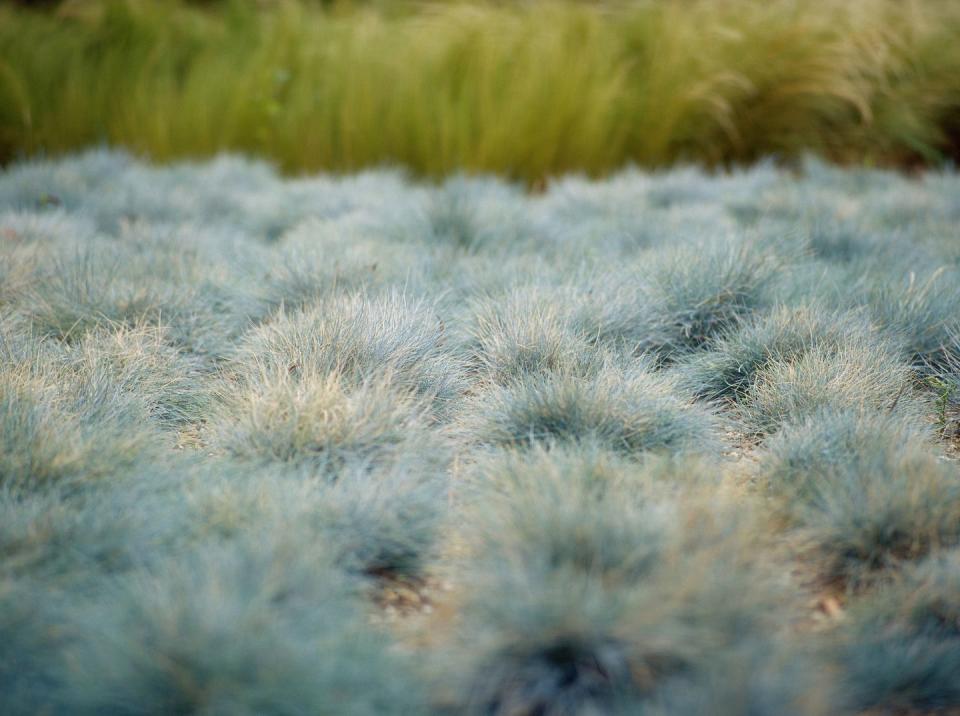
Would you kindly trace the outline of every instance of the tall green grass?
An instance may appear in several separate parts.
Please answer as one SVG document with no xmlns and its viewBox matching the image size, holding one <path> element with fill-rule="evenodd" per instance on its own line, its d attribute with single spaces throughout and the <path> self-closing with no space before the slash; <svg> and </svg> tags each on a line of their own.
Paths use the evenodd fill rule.
<svg viewBox="0 0 960 716">
<path fill-rule="evenodd" d="M 160 160 L 232 150 L 268 155 L 287 171 L 347 169 L 398 162 L 428 176 L 461 169 L 498 172 L 530 181 L 568 170 L 599 174 L 631 162 L 656 166 L 687 159 L 713 165 L 814 151 L 835 160 L 907 164 L 957 158 L 960 146 L 960 6 L 935 0 L 775 0 L 771 2 L 674 0 L 622 3 L 538 2 L 505 5 L 486 1 L 420 4 L 394 2 L 327 6 L 303 2 L 185 4 L 179 1 L 92 0 L 66 3 L 53 12 L 0 7 L 0 158 L 60 152 L 98 142 L 122 145 Z"/>
</svg>

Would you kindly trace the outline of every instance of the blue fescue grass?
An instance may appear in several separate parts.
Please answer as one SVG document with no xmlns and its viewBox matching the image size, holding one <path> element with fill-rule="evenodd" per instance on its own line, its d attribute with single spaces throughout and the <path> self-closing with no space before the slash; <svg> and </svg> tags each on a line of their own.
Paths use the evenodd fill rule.
<svg viewBox="0 0 960 716">
<path fill-rule="evenodd" d="M 861 314 L 832 312 L 813 305 L 794 307 L 779 307 L 727 332 L 710 345 L 710 350 L 691 357 L 682 367 L 683 382 L 698 396 L 710 400 L 742 400 L 764 369 L 774 363 L 795 361 L 812 349 L 832 353 L 853 348 L 889 350 L 897 346 L 887 346 Z"/>
<path fill-rule="evenodd" d="M 623 370 L 611 368 L 588 378 L 566 375 L 534 375 L 506 387 L 494 387 L 479 396 L 466 427 L 479 443 L 497 446 L 521 446 L 541 443 L 593 441 L 629 456 L 650 452 L 667 452 L 675 454 L 716 453 L 721 447 L 721 421 L 705 407 L 695 404 L 680 393 L 669 379 L 640 367 Z"/>
<path fill-rule="evenodd" d="M 953 438 L 960 438 L 960 333 L 951 336 L 947 353 L 949 357 L 945 366 L 937 370 L 933 370 L 931 375 L 927 378 L 927 383 L 934 393 L 937 426 L 942 437 Z"/>
<path fill-rule="evenodd" d="M 578 331 L 572 313 L 579 296 L 573 291 L 547 289 L 535 286 L 515 287 L 506 295 L 489 296 L 475 301 L 464 327 L 464 348 L 469 366 L 480 382 L 506 385 L 532 375 L 564 374 L 584 377 L 597 373 L 609 360 L 608 356 L 592 347 L 588 336 Z"/>
<path fill-rule="evenodd" d="M 920 420 L 929 410 L 929 402 L 917 392 L 913 374 L 909 366 L 898 354 L 876 347 L 856 345 L 842 350 L 813 349 L 792 360 L 782 358 L 771 362 L 758 372 L 753 384 L 738 405 L 738 417 L 749 432 L 763 434 L 775 432 L 784 423 L 801 421 L 824 410 L 851 408 L 863 412 L 894 415 Z"/>
<path fill-rule="evenodd" d="M 521 454 L 479 465 L 481 489 L 493 490 L 494 500 L 482 501 L 470 518 L 476 521 L 476 554 L 464 579 L 463 620 L 447 663 L 455 684 L 450 695 L 457 709 L 470 713 L 582 713 L 653 708 L 693 689 L 708 690 L 722 667 L 734 671 L 759 650 L 771 649 L 772 610 L 791 610 L 781 588 L 760 563 L 746 564 L 739 546 L 758 537 L 742 503 L 735 509 L 718 503 L 712 490 L 706 500 L 697 489 L 711 480 L 691 477 L 691 467 L 682 463 L 637 465 L 600 451 L 551 451 L 525 456 Z M 656 493 L 681 479 L 692 490 Z M 752 686 L 746 678 L 735 698 L 749 700 Z M 799 696 L 784 692 L 782 708 Z M 510 594 L 508 601 L 491 598 L 495 593 Z M 748 595 L 740 591 L 745 582 L 754 586 Z"/>
<path fill-rule="evenodd" d="M 902 344 L 910 356 L 915 367 L 922 373 L 930 367 L 941 368 L 960 357 L 950 337 L 960 331 L 960 273 L 956 267 L 951 268 L 941 265 L 931 270 L 918 272 L 912 271 L 902 276 L 892 269 L 876 277 L 869 276 L 865 282 L 866 303 L 873 318 L 882 329 Z"/>
<path fill-rule="evenodd" d="M 234 157 L 155 169 L 123 153 L 99 150 L 61 161 L 30 161 L 0 173 L 0 700 L 14 713 L 484 713 L 815 714 L 950 706 L 953 654 L 948 566 L 931 566 L 960 544 L 960 481 L 952 455 L 960 368 L 954 291 L 958 182 L 953 172 L 913 178 L 806 162 L 792 175 L 768 165 L 717 175 L 688 167 L 648 175 L 632 168 L 601 182 L 566 176 L 531 195 L 495 178 L 461 175 L 437 185 L 417 184 L 396 171 L 283 179 L 267 164 Z M 826 630 L 806 628 L 820 589 L 844 602 L 849 618 Z M 936 628 L 915 623 L 913 606 L 940 619 Z"/>
<path fill-rule="evenodd" d="M 347 462 L 362 462 L 370 465 L 387 464 L 417 457 L 424 463 L 443 464 L 443 441 L 428 426 L 428 406 L 407 394 L 394 390 L 384 381 L 371 381 L 352 386 L 338 373 L 323 374 L 311 371 L 295 377 L 288 371 L 278 373 L 267 373 L 235 396 L 227 395 L 222 410 L 223 418 L 212 425 L 214 444 L 234 458 L 267 464 L 274 463 L 308 467 L 317 473 L 335 477 Z"/>
<path fill-rule="evenodd" d="M 348 217 L 342 220 L 308 220 L 284 235 L 278 254 L 268 253 L 263 259 L 269 263 L 265 273 L 262 265 L 251 266 L 249 270 L 251 280 L 262 284 L 262 299 L 272 311 L 281 308 L 291 311 L 344 292 L 373 291 L 391 286 L 410 284 L 418 285 L 423 274 L 429 272 L 432 257 L 425 242 L 403 242 L 392 240 Z"/>
<path fill-rule="evenodd" d="M 479 541 L 477 560 L 496 564 L 504 560 L 533 569 L 562 570 L 595 576 L 609 582 L 632 583 L 649 573 L 663 549 L 664 532 L 674 512 L 656 500 L 658 485 L 649 477 L 656 471 L 646 468 L 642 472 L 620 456 L 594 444 L 523 451 L 510 450 L 487 456 L 471 469 L 471 484 L 476 492 L 470 504 L 473 539 Z"/>
<path fill-rule="evenodd" d="M 399 390 L 412 392 L 437 402 L 439 408 L 452 400 L 460 390 L 459 365 L 442 346 L 446 330 L 444 323 L 430 306 L 422 300 L 408 299 L 397 292 L 384 296 L 367 298 L 361 294 L 339 295 L 297 311 L 280 315 L 250 332 L 243 340 L 237 360 L 239 372 L 262 369 L 288 373 L 292 375 L 338 373 L 347 381 L 359 383 L 377 376 L 389 376 L 388 382 Z"/>
<path fill-rule="evenodd" d="M 784 259 L 763 247 L 744 242 L 718 240 L 703 244 L 665 249 L 650 254 L 647 261 L 640 260 L 636 273 L 625 278 L 611 296 L 607 286 L 596 297 L 596 309 L 584 311 L 581 320 L 585 330 L 599 342 L 612 344 L 633 355 L 652 354 L 663 360 L 673 360 L 701 349 L 711 339 L 769 304 L 773 279 L 784 267 Z"/>
<path fill-rule="evenodd" d="M 801 538 L 809 548 L 825 580 L 858 589 L 878 579 L 888 578 L 890 570 L 960 541 L 960 483 L 956 468 L 940 460 L 924 444 L 930 433 L 890 416 L 846 412 L 821 412 L 785 427 L 767 443 L 761 457 L 761 477 L 768 482 L 770 491 L 783 497 L 786 510 L 799 527 Z"/>
<path fill-rule="evenodd" d="M 427 467 L 423 459 L 372 469 L 368 463 L 354 461 L 342 466 L 334 481 L 320 479 L 308 469 L 223 462 L 210 467 L 211 474 L 188 485 L 196 513 L 197 539 L 229 542 L 243 539 L 251 531 L 269 534 L 280 530 L 292 541 L 306 545 L 322 543 L 330 560 L 351 574 L 376 578 L 421 577 L 437 551 L 439 534 L 447 519 L 449 482 L 442 470 Z"/>
<path fill-rule="evenodd" d="M 206 418 L 212 402 L 211 392 L 203 364 L 173 346 L 166 329 L 136 326 L 90 333 L 84 340 L 63 353 L 63 370 L 90 376 L 102 374 L 115 383 L 118 392 L 135 397 L 161 426 L 171 428 L 199 422 Z"/>
<path fill-rule="evenodd" d="M 403 659 L 390 652 L 384 635 L 371 628 L 349 596 L 349 583 L 323 560 L 323 546 L 317 545 L 311 555 L 268 538 L 262 545 L 240 549 L 215 549 L 107 588 L 100 601 L 79 612 L 73 641 L 65 654 L 66 675 L 60 688 L 60 701 L 81 712 L 144 713 L 293 713 L 300 712 L 358 714 L 388 713 L 421 713 L 422 703 Z"/>
<path fill-rule="evenodd" d="M 0 472 L 0 488 L 16 493 L 29 493 L 50 488 L 75 489 L 120 477 L 136 467 L 142 460 L 156 457 L 163 440 L 148 428 L 135 423 L 136 414 L 131 414 L 110 385 L 85 383 L 78 386 L 77 393 L 60 400 L 50 397 L 50 388 L 37 379 L 10 371 L 0 377 L 0 434 L 3 445 Z M 70 377 L 60 376 L 65 383 Z"/>
<path fill-rule="evenodd" d="M 841 682 L 845 698 L 851 709 L 895 711 L 948 712 L 960 705 L 960 688 L 955 677 L 960 665 L 960 614 L 956 611 L 960 598 L 960 552 L 952 550 L 936 554 L 906 572 L 900 581 L 854 605 L 850 618 L 837 637 L 835 656 L 842 671 Z"/>
<path fill-rule="evenodd" d="M 50 600 L 43 589 L 31 584 L 20 584 L 12 580 L 0 578 L 0 642 L 0 691 L 3 695 L 4 707 L 7 712 L 19 716 L 45 710 L 49 712 L 54 706 L 53 689 L 56 685 L 59 654 L 64 645 L 62 634 L 62 617 L 50 608 Z"/>
</svg>

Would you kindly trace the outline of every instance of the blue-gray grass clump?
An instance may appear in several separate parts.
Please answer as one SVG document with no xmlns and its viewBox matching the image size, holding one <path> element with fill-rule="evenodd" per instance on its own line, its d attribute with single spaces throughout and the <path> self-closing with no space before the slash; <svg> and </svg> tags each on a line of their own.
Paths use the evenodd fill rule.
<svg viewBox="0 0 960 716">
<path fill-rule="evenodd" d="M 559 178 L 535 194 L 492 177 L 457 176 L 433 187 L 390 170 L 284 180 L 265 164 L 235 157 L 156 168 L 122 153 L 99 150 L 60 160 L 21 162 L 0 173 L 0 702 L 3 713 L 398 714 L 790 714 L 929 713 L 958 708 L 955 577 L 960 539 L 960 471 L 956 464 L 960 371 L 956 173 L 912 177 L 805 162 L 792 174 L 768 165 L 714 176 L 689 167 L 649 174 L 629 169 L 607 179 Z"/>
</svg>

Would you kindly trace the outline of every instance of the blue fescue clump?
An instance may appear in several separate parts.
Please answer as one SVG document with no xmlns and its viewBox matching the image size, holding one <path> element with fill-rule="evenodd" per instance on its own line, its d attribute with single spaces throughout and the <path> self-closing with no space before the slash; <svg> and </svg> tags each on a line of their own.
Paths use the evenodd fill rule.
<svg viewBox="0 0 960 716">
<path fill-rule="evenodd" d="M 783 257 L 763 246 L 729 240 L 719 240 L 710 243 L 661 249 L 637 258 L 637 268 L 612 285 L 608 284 L 598 287 L 594 309 L 582 311 L 580 321 L 586 331 L 599 342 L 611 344 L 633 355 L 651 354 L 663 360 L 674 360 L 703 348 L 712 339 L 770 304 L 774 278 L 787 267 Z"/>
<path fill-rule="evenodd" d="M 720 692 L 720 674 L 742 672 L 762 654 L 778 654 L 771 616 L 776 609 L 791 613 L 790 599 L 765 565 L 744 562 L 740 545 L 758 539 L 745 504 L 734 510 L 716 502 L 709 468 L 681 462 L 631 462 L 594 447 L 585 451 L 559 450 L 507 455 L 476 466 L 477 506 L 470 511 L 472 559 L 464 580 L 463 621 L 444 654 L 442 676 L 452 684 L 448 697 L 454 710 L 469 713 L 629 713 L 682 702 L 692 693 Z M 727 684 L 730 703 L 756 700 L 769 673 Z M 778 708 L 802 712 L 800 693 L 785 689 L 768 695 Z M 746 582 L 754 586 L 747 595 L 741 589 Z M 511 595 L 509 599 L 494 599 L 497 593 Z"/>
<path fill-rule="evenodd" d="M 384 296 L 366 297 L 360 294 L 340 294 L 294 312 L 282 314 L 246 334 L 241 342 L 235 362 L 237 371 L 242 375 L 263 370 L 293 375 L 340 374 L 347 381 L 356 384 L 375 377 L 383 377 L 398 389 L 427 397 L 442 406 L 454 398 L 460 389 L 459 366 L 451 352 L 443 349 L 446 331 L 444 322 L 428 303 L 394 292 Z"/>
<path fill-rule="evenodd" d="M 684 381 L 696 395 L 709 400 L 742 400 L 766 368 L 778 362 L 791 362 L 802 358 L 807 352 L 815 350 L 833 354 L 849 349 L 890 350 L 866 319 L 858 313 L 828 311 L 814 304 L 795 307 L 781 306 L 727 332 L 710 345 L 710 350 L 696 355 L 684 364 L 682 373 Z"/>
<path fill-rule="evenodd" d="M 668 452 L 676 454 L 709 453 L 719 448 L 721 422 L 709 410 L 678 394 L 670 380 L 641 368 L 622 370 L 610 369 L 588 378 L 566 375 L 532 376 L 507 387 L 491 389 L 480 397 L 474 411 L 475 423 L 467 426 L 481 443 L 500 446 L 520 446 L 540 443 L 594 441 L 623 454 L 636 455 L 648 452 Z"/>
<path fill-rule="evenodd" d="M 897 354 L 867 347 L 857 346 L 848 350 L 834 351 L 822 349 L 808 351 L 795 360 L 781 359 L 773 361 L 758 372 L 754 383 L 740 402 L 737 411 L 743 426 L 751 432 L 761 434 L 774 432 L 785 423 L 799 422 L 822 411 L 852 409 L 860 412 L 902 416 L 906 419 L 920 420 L 929 412 L 928 395 L 918 392 L 911 369 Z"/>
<path fill-rule="evenodd" d="M 761 459 L 761 477 L 769 483 L 769 490 L 785 498 L 785 508 L 796 523 L 804 540 L 821 563 L 823 578 L 857 588 L 887 575 L 887 571 L 923 557 L 938 549 L 960 544 L 960 477 L 955 467 L 939 459 L 924 445 L 926 435 L 914 426 L 890 416 L 864 415 L 853 412 L 824 412 L 784 428 L 768 442 Z"/>
<path fill-rule="evenodd" d="M 591 337 L 577 327 L 573 313 L 577 302 L 584 299 L 571 289 L 558 289 L 535 286 L 514 287 L 507 295 L 486 296 L 474 301 L 470 308 L 470 314 L 463 329 L 463 350 L 467 357 L 467 364 L 478 382 L 506 385 L 532 375 L 565 374 L 585 377 L 597 373 L 611 359 L 606 353 L 591 346 Z"/>
<path fill-rule="evenodd" d="M 66 673 L 59 690 L 61 702 L 83 712 L 140 713 L 295 713 L 300 712 L 358 714 L 389 713 L 417 714 L 423 708 L 420 696 L 412 686 L 407 662 L 389 650 L 389 640 L 366 622 L 347 592 L 348 583 L 323 561 L 323 545 L 316 545 L 312 554 L 305 554 L 297 547 L 270 539 L 238 549 L 215 549 L 108 587 L 97 602 L 77 610 L 74 638 L 64 654 Z"/>
<path fill-rule="evenodd" d="M 914 179 L 878 171 L 836 169 L 811 160 L 789 174 L 771 164 L 715 175 L 690 167 L 649 174 L 631 169 L 605 180 L 560 177 L 533 194 L 497 179 L 459 176 L 431 186 L 394 171 L 286 179 L 261 162 L 232 157 L 155 168 L 124 154 L 103 150 L 60 160 L 25 162 L 0 174 L 0 711 L 16 714 L 454 714 L 570 716 L 574 714 L 848 714 L 956 709 L 956 553 L 960 546 L 960 474 L 954 461 L 960 399 L 958 179 L 949 171 Z"/>
<path fill-rule="evenodd" d="M 334 475 L 348 462 L 353 461 L 376 465 L 417 458 L 424 462 L 441 463 L 445 447 L 437 433 L 429 429 L 426 406 L 407 394 L 399 393 L 383 382 L 367 382 L 351 388 L 338 373 L 292 376 L 287 372 L 264 376 L 235 396 L 224 396 L 223 418 L 214 424 L 211 440 L 227 454 L 242 460 L 310 467 L 317 471 Z"/>
<path fill-rule="evenodd" d="M 933 713 L 950 711 L 960 706 L 960 685 L 955 678 L 960 665 L 960 552 L 953 550 L 933 556 L 906 572 L 899 582 L 857 604 L 838 638 L 835 658 L 843 670 L 841 680 L 850 709 Z"/>
</svg>

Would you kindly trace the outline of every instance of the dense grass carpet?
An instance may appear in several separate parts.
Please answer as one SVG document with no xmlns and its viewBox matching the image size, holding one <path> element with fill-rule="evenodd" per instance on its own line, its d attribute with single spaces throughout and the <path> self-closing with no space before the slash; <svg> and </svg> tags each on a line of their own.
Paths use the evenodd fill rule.
<svg viewBox="0 0 960 716">
<path fill-rule="evenodd" d="M 430 185 L 391 171 L 284 179 L 266 164 L 230 157 L 158 168 L 119 152 L 100 150 L 56 160 L 20 162 L 0 174 L 0 710 L 5 714 L 704 714 L 936 714 L 960 707 L 960 468 L 956 462 L 960 380 L 960 176 L 935 171 L 910 178 L 883 171 L 841 170 L 810 159 L 792 174 L 765 164 L 739 173 L 624 171 L 600 182 L 567 175 L 535 193 L 497 179 L 461 175 Z"/>
</svg>

